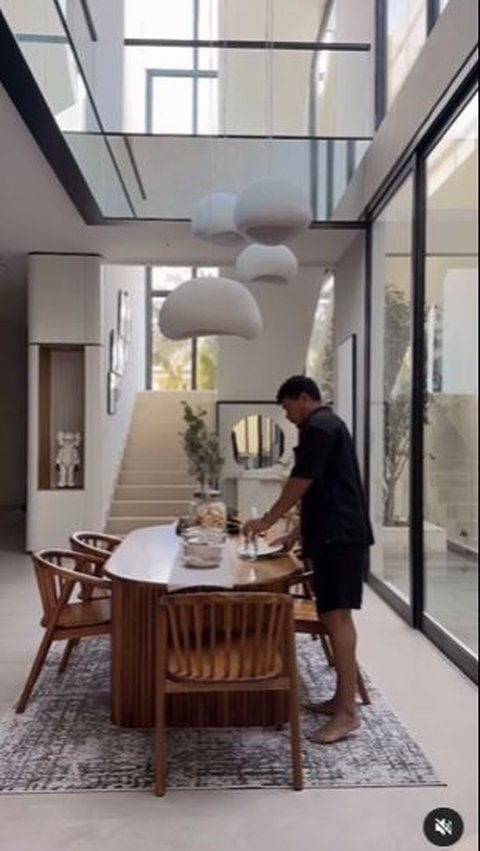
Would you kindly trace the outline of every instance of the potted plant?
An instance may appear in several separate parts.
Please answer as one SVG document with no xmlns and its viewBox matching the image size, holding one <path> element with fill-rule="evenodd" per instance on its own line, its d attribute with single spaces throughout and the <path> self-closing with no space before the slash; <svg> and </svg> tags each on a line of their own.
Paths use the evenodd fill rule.
<svg viewBox="0 0 480 851">
<path fill-rule="evenodd" d="M 200 486 L 199 490 L 195 494 L 195 501 L 191 513 L 191 520 L 192 524 L 224 529 L 226 521 L 226 508 L 220 497 L 220 493 L 217 489 L 218 481 L 224 462 L 217 435 L 209 430 L 205 421 L 207 411 L 199 407 L 195 409 L 186 402 L 182 402 L 183 410 L 183 419 L 186 425 L 185 430 L 180 433 L 183 448 L 187 458 L 189 474 L 196 478 Z"/>
</svg>

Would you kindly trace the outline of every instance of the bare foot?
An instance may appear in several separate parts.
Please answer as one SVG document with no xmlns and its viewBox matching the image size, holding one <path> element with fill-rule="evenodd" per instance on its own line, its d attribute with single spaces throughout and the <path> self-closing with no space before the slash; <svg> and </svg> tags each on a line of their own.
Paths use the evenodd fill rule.
<svg viewBox="0 0 480 851">
<path fill-rule="evenodd" d="M 328 700 L 317 703 L 305 703 L 304 708 L 312 712 L 317 714 L 321 714 L 331 716 L 335 715 L 338 711 L 338 707 L 334 698 Z"/>
<path fill-rule="evenodd" d="M 360 726 L 360 720 L 355 714 L 345 713 L 339 713 L 332 717 L 332 719 L 315 733 L 308 737 L 310 741 L 319 744 L 331 744 L 356 734 Z"/>
</svg>

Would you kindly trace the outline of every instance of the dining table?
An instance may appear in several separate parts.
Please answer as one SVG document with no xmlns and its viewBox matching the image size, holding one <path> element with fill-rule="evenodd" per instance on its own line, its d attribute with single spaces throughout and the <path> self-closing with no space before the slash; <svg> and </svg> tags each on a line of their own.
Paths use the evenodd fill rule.
<svg viewBox="0 0 480 851">
<path fill-rule="evenodd" d="M 106 562 L 104 569 L 112 584 L 111 685 L 111 711 L 113 723 L 122 727 L 153 727 L 155 722 L 154 683 L 155 615 L 160 595 L 190 588 L 245 591 L 267 591 L 288 592 L 294 574 L 298 572 L 298 563 L 288 554 L 281 552 L 255 558 L 254 552 L 247 559 L 242 549 L 244 542 L 241 536 L 226 538 L 221 563 L 215 568 L 187 567 L 182 554 L 182 538 L 176 533 L 175 524 L 139 528 L 128 533 Z M 171 726 L 282 726 L 288 719 L 288 703 L 282 692 L 242 692 L 210 693 L 199 695 L 169 695 L 167 706 L 167 723 Z"/>
</svg>

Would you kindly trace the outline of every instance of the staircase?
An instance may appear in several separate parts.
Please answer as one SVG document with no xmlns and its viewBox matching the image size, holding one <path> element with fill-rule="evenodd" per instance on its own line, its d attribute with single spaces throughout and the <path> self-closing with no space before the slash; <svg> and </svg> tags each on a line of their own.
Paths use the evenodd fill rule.
<svg viewBox="0 0 480 851">
<path fill-rule="evenodd" d="M 186 514 L 193 492 L 198 486 L 195 480 L 188 474 L 186 459 L 181 446 L 179 434 L 185 427 L 182 417 L 182 400 L 207 410 L 207 424 L 213 429 L 216 393 L 199 391 L 183 392 L 164 392 L 146 391 L 138 394 L 130 428 L 106 526 L 106 532 L 121 535 L 140 527 L 173 523 L 182 515 Z"/>
</svg>

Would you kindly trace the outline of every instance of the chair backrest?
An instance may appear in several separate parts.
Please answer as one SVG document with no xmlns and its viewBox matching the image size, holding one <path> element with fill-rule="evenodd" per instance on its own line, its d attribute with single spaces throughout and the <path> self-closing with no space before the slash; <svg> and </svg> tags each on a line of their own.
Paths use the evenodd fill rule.
<svg viewBox="0 0 480 851">
<path fill-rule="evenodd" d="M 70 537 L 70 543 L 72 550 L 85 553 L 102 556 L 107 559 L 111 554 L 122 541 L 121 537 L 93 531 L 76 531 Z"/>
<path fill-rule="evenodd" d="M 44 614 L 48 620 L 50 615 L 59 605 L 67 605 L 75 585 L 86 581 L 90 584 L 108 588 L 109 582 L 96 577 L 96 573 L 103 564 L 103 560 L 93 555 L 60 549 L 51 549 L 36 552 L 32 554 L 32 558 Z"/>
<path fill-rule="evenodd" d="M 279 674 L 278 659 L 282 660 L 282 671 L 287 667 L 285 652 L 289 637 L 293 642 L 292 598 L 287 594 L 252 592 L 238 593 L 234 592 L 185 593 L 166 595 L 159 600 L 162 635 L 161 646 L 169 650 L 169 674 L 174 660 L 174 678 L 208 681 L 260 680 Z M 219 666 L 219 651 L 222 658 Z"/>
</svg>

